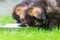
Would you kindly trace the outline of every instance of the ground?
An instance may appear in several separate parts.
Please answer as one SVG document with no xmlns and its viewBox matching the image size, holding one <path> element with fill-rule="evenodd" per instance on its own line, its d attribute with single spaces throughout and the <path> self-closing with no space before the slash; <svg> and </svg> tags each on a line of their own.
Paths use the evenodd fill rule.
<svg viewBox="0 0 60 40">
<path fill-rule="evenodd" d="M 0 40 L 60 40 L 60 28 L 58 32 L 58 29 L 52 30 L 54 31 L 45 30 L 41 30 L 41 28 L 38 32 L 38 28 L 0 28 Z M 0 24 L 13 23 L 17 22 L 11 18 L 13 17 L 9 16 L 3 16 L 5 17 L 1 17 L 0 20 Z M 8 22 L 8 20 L 9 20 L 9 21 Z"/>
</svg>

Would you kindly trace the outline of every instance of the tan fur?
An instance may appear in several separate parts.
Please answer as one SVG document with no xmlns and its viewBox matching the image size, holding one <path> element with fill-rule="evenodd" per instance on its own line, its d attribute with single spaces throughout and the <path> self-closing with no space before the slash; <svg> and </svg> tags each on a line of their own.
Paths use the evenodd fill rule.
<svg viewBox="0 0 60 40">
<path fill-rule="evenodd" d="M 37 7 L 33 7 L 33 9 L 31 9 L 28 11 L 28 15 L 36 17 L 37 16 L 42 12 L 42 9 Z"/>
<path fill-rule="evenodd" d="M 15 11 L 18 16 L 22 13 L 24 13 L 24 11 L 28 8 L 25 4 L 25 6 L 20 6 L 15 9 Z"/>
<path fill-rule="evenodd" d="M 25 5 L 23 6 L 19 6 L 15 8 L 15 12 L 20 18 L 24 19 L 25 17 L 25 10 L 29 8 Z M 23 15 L 24 15 L 24 16 L 23 17 Z"/>
</svg>

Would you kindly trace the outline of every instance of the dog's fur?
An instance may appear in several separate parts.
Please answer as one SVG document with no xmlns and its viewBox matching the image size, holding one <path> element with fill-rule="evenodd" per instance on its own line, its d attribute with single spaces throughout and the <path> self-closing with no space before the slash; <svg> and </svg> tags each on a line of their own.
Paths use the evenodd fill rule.
<svg viewBox="0 0 60 40">
<path fill-rule="evenodd" d="M 33 26 L 33 24 L 35 25 L 35 24 L 39 24 L 40 25 L 40 21 L 37 23 L 37 22 L 35 22 L 38 18 L 39 20 L 43 20 L 45 22 L 45 6 L 46 4 L 45 3 L 46 3 L 45 1 L 42 0 L 24 0 L 20 4 L 16 5 L 16 7 L 14 8 L 12 16 L 13 15 L 13 18 L 16 20 L 17 20 L 17 23 L 21 23 L 28 26 L 31 24 Z M 32 23 L 34 23 L 32 24 Z M 29 25 L 28 25 L 29 24 Z"/>
<path fill-rule="evenodd" d="M 60 0 L 46 0 L 46 5 L 47 3 L 46 8 L 46 12 L 47 22 L 46 20 L 47 24 L 48 28 L 49 26 L 49 29 L 51 29 L 55 28 L 60 25 L 60 5 L 59 7 L 60 3 Z"/>
</svg>

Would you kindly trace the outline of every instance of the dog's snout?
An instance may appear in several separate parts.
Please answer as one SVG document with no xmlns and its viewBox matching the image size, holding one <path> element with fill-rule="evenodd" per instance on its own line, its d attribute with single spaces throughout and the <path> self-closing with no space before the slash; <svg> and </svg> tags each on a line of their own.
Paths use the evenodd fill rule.
<svg viewBox="0 0 60 40">
<path fill-rule="evenodd" d="M 22 23 L 24 20 L 25 19 L 21 19 Z"/>
<path fill-rule="evenodd" d="M 21 24 L 25 24 L 26 22 L 26 20 L 25 19 L 21 19 L 19 20 L 23 23 Z"/>
</svg>

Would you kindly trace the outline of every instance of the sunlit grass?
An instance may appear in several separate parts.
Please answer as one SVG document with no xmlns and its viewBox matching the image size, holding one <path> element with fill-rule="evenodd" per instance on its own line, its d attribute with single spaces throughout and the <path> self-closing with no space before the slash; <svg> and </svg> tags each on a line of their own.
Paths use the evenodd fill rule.
<svg viewBox="0 0 60 40">
<path fill-rule="evenodd" d="M 60 40 L 60 31 L 51 31 L 45 30 L 41 30 L 37 31 L 39 30 L 35 28 L 15 28 L 17 29 L 11 28 L 13 29 L 9 28 L 1 28 L 0 31 L 0 40 Z"/>
<path fill-rule="evenodd" d="M 5 24 L 12 23 L 16 23 L 16 20 L 13 19 L 12 16 L 3 16 L 1 17 L 0 18 L 0 24 Z"/>
</svg>

